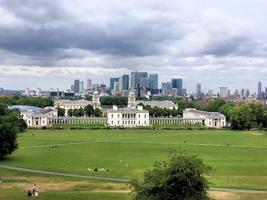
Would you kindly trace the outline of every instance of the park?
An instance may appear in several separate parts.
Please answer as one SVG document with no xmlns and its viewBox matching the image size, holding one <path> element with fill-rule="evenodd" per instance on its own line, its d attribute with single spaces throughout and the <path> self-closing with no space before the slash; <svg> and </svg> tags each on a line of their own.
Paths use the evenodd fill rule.
<svg viewBox="0 0 267 200">
<path fill-rule="evenodd" d="M 112 130 L 28 130 L 18 134 L 18 150 L 0 162 L 0 176 L 4 176 L 3 181 L 0 185 L 0 199 L 26 199 L 26 191 L 34 182 L 38 185 L 40 193 L 40 199 L 71 199 L 77 196 L 81 199 L 131 199 L 131 191 L 127 182 L 134 179 L 142 179 L 144 171 L 152 168 L 155 161 L 165 159 L 171 150 L 184 151 L 196 155 L 212 168 L 207 178 L 211 188 L 210 195 L 216 199 L 253 199 L 262 200 L 267 198 L 267 131 L 202 130 L 164 130 L 114 129 Z"/>
</svg>

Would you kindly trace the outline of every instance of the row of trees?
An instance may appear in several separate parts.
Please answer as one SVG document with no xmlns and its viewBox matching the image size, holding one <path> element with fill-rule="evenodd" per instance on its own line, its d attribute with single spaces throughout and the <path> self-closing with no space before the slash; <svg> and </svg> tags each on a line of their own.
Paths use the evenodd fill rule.
<svg viewBox="0 0 267 200">
<path fill-rule="evenodd" d="M 0 97 L 0 102 L 1 104 L 14 105 L 25 105 L 41 107 L 43 108 L 49 106 L 53 106 L 53 102 L 52 98 L 46 97 L 30 97 L 16 96 L 10 97 L 2 96 L 4 97 Z"/>
<path fill-rule="evenodd" d="M 173 108 L 173 109 L 164 108 L 154 107 L 148 106 L 150 105 L 145 106 L 141 103 L 138 105 L 142 105 L 144 108 L 144 109 L 149 111 L 150 118 L 151 117 L 168 117 L 173 116 L 171 117 L 180 116 L 179 111 L 178 113 L 178 109 Z"/>
<path fill-rule="evenodd" d="M 0 104 L 0 159 L 2 159 L 7 155 L 12 153 L 18 147 L 16 139 L 17 137 L 17 133 L 25 130 L 27 126 L 25 122 L 20 116 L 20 114 L 18 110 L 16 110 L 8 109 L 6 104 Z"/>
<path fill-rule="evenodd" d="M 92 117 L 90 116 L 100 117 L 102 116 L 102 112 L 99 108 L 95 108 L 95 110 L 92 105 L 88 105 L 83 108 L 75 109 L 69 109 L 67 113 L 69 117 L 70 116 L 79 117 L 85 116 Z M 60 117 L 65 115 L 65 109 L 59 108 L 58 109 L 58 116 Z"/>
</svg>

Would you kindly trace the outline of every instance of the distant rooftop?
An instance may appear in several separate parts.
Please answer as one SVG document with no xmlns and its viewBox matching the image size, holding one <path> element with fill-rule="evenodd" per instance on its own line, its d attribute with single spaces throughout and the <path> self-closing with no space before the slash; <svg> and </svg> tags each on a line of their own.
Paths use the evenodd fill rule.
<svg viewBox="0 0 267 200">
<path fill-rule="evenodd" d="M 33 106 L 21 105 L 12 105 L 14 106 L 9 106 L 9 108 L 13 109 L 17 109 L 21 112 L 27 112 L 37 114 L 44 114 L 53 110 L 50 108 L 45 109 L 43 108 Z"/>
<path fill-rule="evenodd" d="M 210 112 L 198 110 L 194 108 L 187 108 L 185 111 L 194 113 L 204 115 L 211 117 L 225 117 L 224 115 L 218 112 Z"/>
</svg>

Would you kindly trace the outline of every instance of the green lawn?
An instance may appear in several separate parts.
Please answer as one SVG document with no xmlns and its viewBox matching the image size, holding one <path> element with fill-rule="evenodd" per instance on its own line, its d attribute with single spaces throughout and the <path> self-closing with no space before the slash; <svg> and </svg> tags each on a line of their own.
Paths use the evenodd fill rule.
<svg viewBox="0 0 267 200">
<path fill-rule="evenodd" d="M 156 160 L 166 159 L 168 153 L 171 149 L 184 150 L 190 153 L 197 155 L 205 161 L 205 163 L 211 166 L 212 170 L 208 178 L 212 186 L 223 187 L 251 189 L 267 189 L 267 132 L 244 132 L 224 130 L 109 130 L 29 130 L 23 133 L 18 136 L 19 149 L 7 159 L 0 162 L 0 164 L 4 165 L 59 172 L 71 173 L 85 175 L 104 176 L 129 179 L 136 178 L 140 179 L 145 170 L 151 168 Z M 109 172 L 91 172 L 87 170 L 94 167 L 111 169 Z M 127 199 L 126 194 L 117 193 L 111 194 L 116 196 L 110 199 Z M 49 195 L 54 195 L 56 200 L 58 194 L 56 191 L 45 193 L 47 200 Z M 77 191 L 73 190 L 68 192 L 69 197 L 77 195 Z M 91 192 L 90 195 L 102 195 L 101 199 L 106 199 L 105 193 L 101 194 Z M 59 145 L 55 150 L 50 147 L 55 144 Z M 82 196 L 87 194 L 81 193 L 81 200 Z"/>
</svg>

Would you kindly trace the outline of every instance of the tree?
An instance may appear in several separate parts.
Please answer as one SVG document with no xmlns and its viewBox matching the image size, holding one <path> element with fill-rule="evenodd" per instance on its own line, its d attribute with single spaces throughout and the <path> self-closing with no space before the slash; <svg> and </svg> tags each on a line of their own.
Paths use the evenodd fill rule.
<svg viewBox="0 0 267 200">
<path fill-rule="evenodd" d="M 85 114 L 89 117 L 93 115 L 94 113 L 94 109 L 92 105 L 88 104 L 88 105 L 84 107 L 84 110 Z"/>
<path fill-rule="evenodd" d="M 58 113 L 58 117 L 62 117 L 65 116 L 65 109 L 63 108 L 58 107 L 57 109 Z"/>
<path fill-rule="evenodd" d="M 72 117 L 73 115 L 73 109 L 69 109 L 67 112 L 68 116 Z"/>
<path fill-rule="evenodd" d="M 225 103 L 225 101 L 221 99 L 217 98 L 215 99 L 214 100 L 209 102 L 205 107 L 204 109 L 207 111 L 212 112 L 218 112 L 220 107 L 224 105 Z"/>
<path fill-rule="evenodd" d="M 17 110 L 14 110 L 8 109 L 6 105 L 2 104 L 0 104 L 0 159 L 2 159 L 6 156 L 10 154 L 17 149 L 17 141 L 16 143 L 17 134 L 19 131 L 23 131 L 25 128 L 25 121 L 21 119 L 20 114 Z"/>
<path fill-rule="evenodd" d="M 98 117 L 102 116 L 102 111 L 98 108 L 97 107 L 94 111 L 95 118 L 96 117 Z"/>
<path fill-rule="evenodd" d="M 131 184 L 133 191 L 133 199 L 138 200 L 202 200 L 206 200 L 210 199 L 207 192 L 209 188 L 208 182 L 204 176 L 210 169 L 210 167 L 206 166 L 201 159 L 197 158 L 196 156 L 188 155 L 184 152 L 173 152 L 169 154 L 169 159 L 165 161 L 156 162 L 153 169 L 149 170 L 144 173 L 144 179 L 142 182 L 134 181 Z"/>
<path fill-rule="evenodd" d="M 249 130 L 257 125 L 256 117 L 255 116 L 252 109 L 249 104 L 243 104 L 233 108 L 232 114 L 231 117 L 231 125 L 233 129 Z"/>
<path fill-rule="evenodd" d="M 81 117 L 84 116 L 84 109 L 83 108 L 79 108 L 77 109 L 73 109 L 73 116 L 77 117 Z"/>
<path fill-rule="evenodd" d="M 218 111 L 226 116 L 227 121 L 230 120 L 230 119 L 232 115 L 233 107 L 234 109 L 235 105 L 231 103 L 227 103 L 223 105 L 219 108 L 219 109 Z"/>
</svg>

